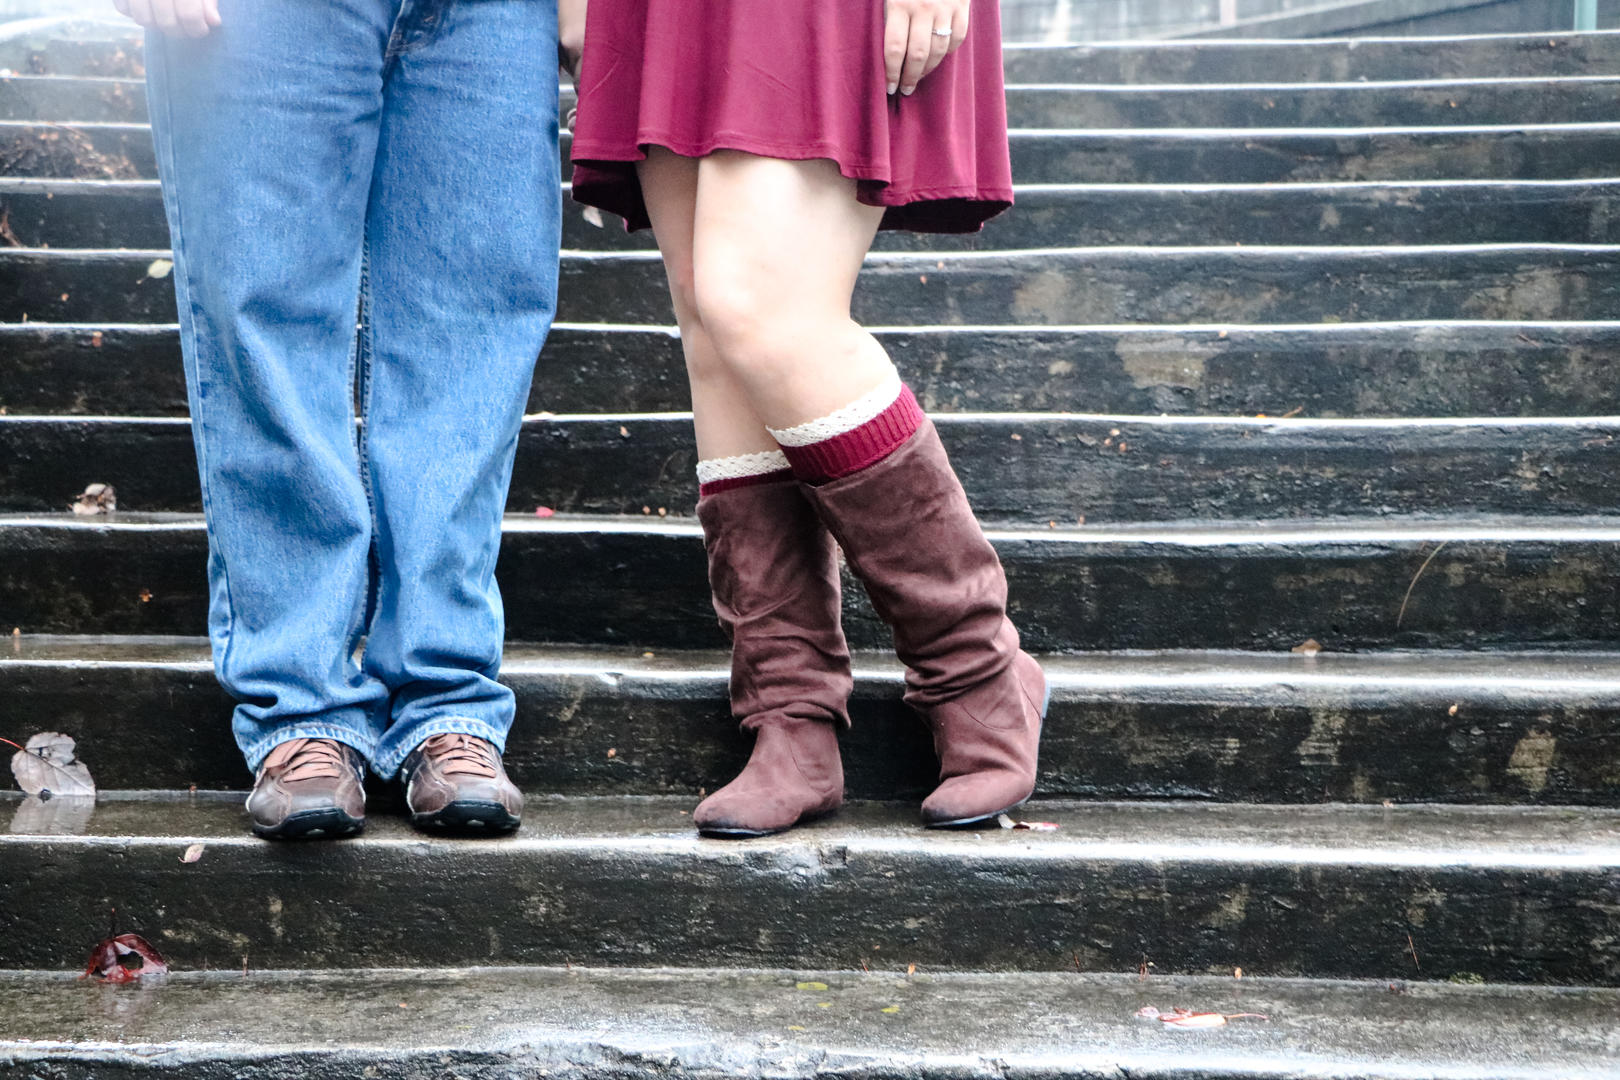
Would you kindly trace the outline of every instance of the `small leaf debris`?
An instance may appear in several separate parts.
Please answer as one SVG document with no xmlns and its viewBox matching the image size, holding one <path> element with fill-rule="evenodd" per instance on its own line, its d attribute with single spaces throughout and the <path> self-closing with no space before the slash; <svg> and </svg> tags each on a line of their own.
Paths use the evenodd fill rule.
<svg viewBox="0 0 1620 1080">
<path fill-rule="evenodd" d="M 1251 1018 L 1264 1021 L 1269 1019 L 1265 1014 L 1251 1013 L 1226 1014 L 1210 1012 L 1194 1012 L 1185 1008 L 1175 1008 L 1168 1012 L 1164 1012 L 1151 1005 L 1138 1010 L 1135 1015 L 1140 1018 L 1156 1019 L 1168 1026 L 1183 1029 L 1200 1029 L 1217 1027 L 1226 1025 L 1229 1021 L 1242 1018 Z"/>
<path fill-rule="evenodd" d="M 198 862 L 201 858 L 206 846 L 200 843 L 189 845 L 179 860 L 182 864 L 192 864 Z"/>
<path fill-rule="evenodd" d="M 1322 646 L 1315 638 L 1311 638 L 1291 648 L 1291 653 L 1308 656 L 1313 656 L 1324 650 Z"/>
<path fill-rule="evenodd" d="M 93 483 L 88 485 L 69 507 L 75 516 L 98 516 L 112 513 L 117 510 L 116 491 L 112 485 L 101 483 Z"/>
<path fill-rule="evenodd" d="M 29 795 L 94 797 L 96 789 L 87 766 L 74 758 L 75 740 L 63 733 L 43 732 L 30 737 L 24 747 L 3 738 L 0 742 L 17 748 L 11 759 L 11 768 L 20 788 Z"/>
<path fill-rule="evenodd" d="M 814 991 L 821 992 L 826 991 L 830 988 L 827 983 L 816 981 L 801 981 L 796 984 L 796 989 L 802 991 Z"/>
<path fill-rule="evenodd" d="M 1055 831 L 1060 827 L 1057 823 L 1049 822 L 1015 820 L 1004 813 L 998 815 L 997 820 L 1000 827 L 1006 830 Z"/>
</svg>

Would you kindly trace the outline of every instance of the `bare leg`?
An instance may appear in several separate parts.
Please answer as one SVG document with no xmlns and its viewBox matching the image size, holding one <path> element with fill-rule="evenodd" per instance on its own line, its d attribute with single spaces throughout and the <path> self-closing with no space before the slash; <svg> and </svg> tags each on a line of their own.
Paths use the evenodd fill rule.
<svg viewBox="0 0 1620 1080">
<path fill-rule="evenodd" d="M 882 209 L 857 203 L 854 182 L 842 176 L 831 160 L 787 161 L 722 150 L 699 162 L 692 252 L 696 305 L 707 335 L 765 423 L 777 430 L 829 414 L 890 379 L 894 368 L 880 344 L 850 318 L 850 300 L 860 268 L 881 220 Z"/>
<path fill-rule="evenodd" d="M 774 450 L 778 447 L 755 412 L 741 383 L 722 363 L 696 310 L 692 251 L 699 176 L 699 159 L 681 157 L 661 147 L 650 147 L 648 159 L 637 166 L 644 197 L 665 264 L 682 341 L 691 389 L 698 456 L 706 460 Z"/>
</svg>

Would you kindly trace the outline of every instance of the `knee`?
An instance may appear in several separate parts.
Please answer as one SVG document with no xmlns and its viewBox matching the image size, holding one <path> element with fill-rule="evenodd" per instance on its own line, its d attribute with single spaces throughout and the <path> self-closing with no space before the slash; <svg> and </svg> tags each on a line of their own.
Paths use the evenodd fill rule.
<svg viewBox="0 0 1620 1080">
<path fill-rule="evenodd" d="M 718 274 L 701 274 L 696 278 L 694 295 L 695 309 L 718 359 L 730 371 L 740 376 L 766 375 L 791 361 L 791 333 L 787 326 L 789 312 L 769 298 L 769 291 L 748 280 L 745 273 L 723 272 Z"/>
</svg>

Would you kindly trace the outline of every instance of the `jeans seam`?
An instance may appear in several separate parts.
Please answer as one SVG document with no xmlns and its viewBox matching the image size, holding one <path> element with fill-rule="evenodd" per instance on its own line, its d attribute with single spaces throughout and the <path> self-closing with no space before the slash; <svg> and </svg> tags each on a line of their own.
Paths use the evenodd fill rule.
<svg viewBox="0 0 1620 1080">
<path fill-rule="evenodd" d="M 359 325 L 356 335 L 356 344 L 351 362 L 351 386 L 358 372 L 356 448 L 359 477 L 367 503 L 371 529 L 371 542 L 367 555 L 368 578 L 360 629 L 369 635 L 379 599 L 381 565 L 378 551 L 380 528 L 369 453 L 373 385 L 372 368 L 373 353 L 370 293 L 370 229 L 363 234 L 361 274 L 359 297 Z"/>
<path fill-rule="evenodd" d="M 185 229 L 177 184 L 162 185 L 163 197 L 172 219 L 171 258 L 175 268 L 174 279 L 182 338 L 190 345 L 193 361 L 188 379 L 188 406 L 197 434 L 195 441 L 200 492 L 206 532 L 212 504 L 205 421 L 202 406 L 202 368 L 196 324 L 197 314 L 189 283 L 189 262 L 185 253 Z M 168 175 L 173 179 L 179 175 L 173 149 L 174 118 L 168 71 L 171 60 L 166 36 L 148 31 L 147 43 L 155 36 L 164 43 L 160 46 L 161 59 L 151 73 L 162 84 L 159 88 L 163 111 L 162 136 L 154 140 Z M 234 629 L 235 604 L 232 596 L 229 571 L 224 553 L 216 550 L 225 610 L 224 640 L 216 666 L 221 682 L 228 688 L 231 682 L 228 672 Z"/>
</svg>

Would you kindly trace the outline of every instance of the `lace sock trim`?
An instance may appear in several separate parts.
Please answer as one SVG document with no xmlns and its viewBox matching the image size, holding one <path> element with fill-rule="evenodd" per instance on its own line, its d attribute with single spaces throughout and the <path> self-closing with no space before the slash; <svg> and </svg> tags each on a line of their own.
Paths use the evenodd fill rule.
<svg viewBox="0 0 1620 1080">
<path fill-rule="evenodd" d="M 701 486 L 727 480 L 738 480 L 788 469 L 789 463 L 785 455 L 779 450 L 771 450 L 699 461 L 696 467 L 697 477 Z"/>
<path fill-rule="evenodd" d="M 781 430 L 766 428 L 783 447 L 801 447 L 829 440 L 866 424 L 887 410 L 901 396 L 902 384 L 898 371 L 892 368 L 879 386 L 830 414 Z"/>
</svg>

